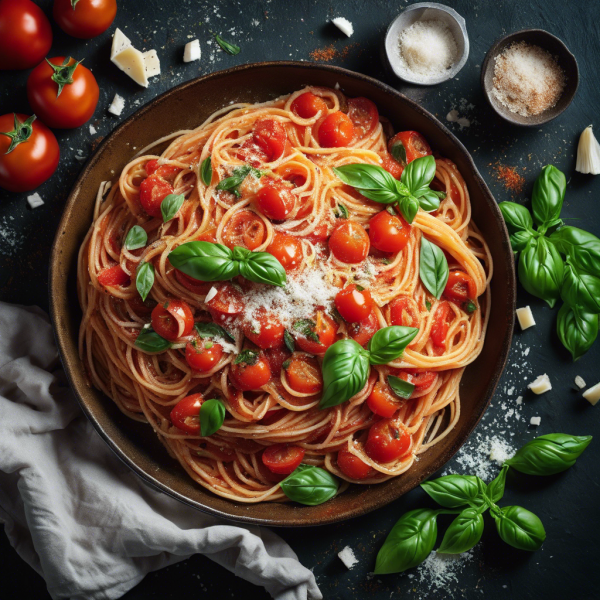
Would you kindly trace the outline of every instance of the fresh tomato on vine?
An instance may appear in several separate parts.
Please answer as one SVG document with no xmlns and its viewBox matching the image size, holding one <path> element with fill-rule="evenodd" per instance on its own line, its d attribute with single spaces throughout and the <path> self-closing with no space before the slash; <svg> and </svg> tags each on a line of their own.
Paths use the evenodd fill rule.
<svg viewBox="0 0 600 600">
<path fill-rule="evenodd" d="M 96 37 L 108 29 L 114 20 L 117 10 L 117 0 L 54 0 L 53 15 L 56 22 L 66 33 L 76 38 L 85 39 Z"/>
</svg>

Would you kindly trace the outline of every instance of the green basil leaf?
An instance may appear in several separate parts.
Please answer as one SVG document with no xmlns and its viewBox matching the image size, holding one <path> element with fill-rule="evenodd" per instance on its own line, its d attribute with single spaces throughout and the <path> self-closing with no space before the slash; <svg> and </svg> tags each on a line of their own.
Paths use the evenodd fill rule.
<svg viewBox="0 0 600 600">
<path fill-rule="evenodd" d="M 338 480 L 327 471 L 319 467 L 302 464 L 296 468 L 292 474 L 280 482 L 281 489 L 290 500 L 306 505 L 315 506 L 323 503 L 335 496 L 338 490 L 339 486 Z"/>
<path fill-rule="evenodd" d="M 420 277 L 423 284 L 428 291 L 436 298 L 440 299 L 449 277 L 449 269 L 447 260 L 443 251 L 436 245 L 431 242 L 422 234 L 420 249 Z"/>
<path fill-rule="evenodd" d="M 147 243 L 147 233 L 142 227 L 138 225 L 134 225 L 129 231 L 125 239 L 124 245 L 127 250 L 135 250 L 144 247 Z"/>
<path fill-rule="evenodd" d="M 477 310 L 477 306 L 472 300 L 468 300 L 464 305 L 464 309 L 468 314 L 472 314 L 473 313 Z"/>
<path fill-rule="evenodd" d="M 537 437 L 526 444 L 509 460 L 505 464 L 525 474 L 544 476 L 552 475 L 562 472 L 573 466 L 578 458 L 591 442 L 592 436 L 573 436 L 568 434 L 556 433 Z"/>
<path fill-rule="evenodd" d="M 546 534 L 541 520 L 533 513 L 519 506 L 507 506 L 499 509 L 498 514 L 492 513 L 496 523 L 497 530 L 502 540 L 513 547 L 523 550 L 534 551 L 540 548 L 546 537 Z"/>
<path fill-rule="evenodd" d="M 376 165 L 355 163 L 332 168 L 334 172 L 339 179 L 346 184 L 361 190 L 375 190 L 386 189 L 393 193 L 397 192 L 396 181 L 390 173 L 381 167 Z"/>
<path fill-rule="evenodd" d="M 214 339 L 215 338 L 227 339 L 234 343 L 236 342 L 235 337 L 221 326 L 213 322 L 196 322 L 194 327 L 199 336 L 203 339 L 208 338 Z"/>
<path fill-rule="evenodd" d="M 572 355 L 574 361 L 578 360 L 584 354 L 589 350 L 598 336 L 599 326 L 599 316 L 577 308 L 573 308 L 567 304 L 563 304 L 558 314 L 557 325 L 557 333 L 560 340 L 565 347 Z"/>
<path fill-rule="evenodd" d="M 219 182 L 215 189 L 222 191 L 229 191 L 233 193 L 238 197 L 241 195 L 238 189 L 239 186 L 250 173 L 254 171 L 252 167 L 248 165 L 242 165 L 244 166 L 234 168 L 231 176 Z"/>
<path fill-rule="evenodd" d="M 347 219 L 349 218 L 349 213 L 347 207 L 343 204 L 338 204 L 337 207 L 338 211 L 335 214 L 336 218 L 340 218 Z"/>
<path fill-rule="evenodd" d="M 134 344 L 138 348 L 143 351 L 149 353 L 155 353 L 162 352 L 171 347 L 171 343 L 167 340 L 163 338 L 151 328 L 143 328 L 138 335 Z"/>
<path fill-rule="evenodd" d="M 210 399 L 202 403 L 200 410 L 200 424 L 201 430 L 200 435 L 203 437 L 207 437 L 217 432 L 221 427 L 224 421 L 226 413 L 225 407 L 222 401 L 218 399 Z"/>
<path fill-rule="evenodd" d="M 409 224 L 413 222 L 419 208 L 419 201 L 416 197 L 412 196 L 405 196 L 400 199 L 398 205 L 400 211 L 405 219 Z"/>
<path fill-rule="evenodd" d="M 504 494 L 506 477 L 508 470 L 509 466 L 505 463 L 502 468 L 498 476 L 488 484 L 486 490 L 486 494 L 490 501 L 494 503 L 498 502 L 502 498 Z"/>
<path fill-rule="evenodd" d="M 420 208 L 426 212 L 432 212 L 439 209 L 441 199 L 445 198 L 445 193 L 432 190 L 428 190 L 420 196 L 419 196 L 418 200 Z"/>
<path fill-rule="evenodd" d="M 480 541 L 484 527 L 484 522 L 482 514 L 476 508 L 467 508 L 462 511 L 453 521 L 445 533 L 441 544 L 436 553 L 447 554 L 457 554 L 468 551 L 472 548 Z"/>
<path fill-rule="evenodd" d="M 213 174 L 212 167 L 211 156 L 209 155 L 201 164 L 200 171 L 201 179 L 206 186 L 210 186 L 212 179 L 212 172 Z"/>
<path fill-rule="evenodd" d="M 399 140 L 395 140 L 392 145 L 390 152 L 393 158 L 404 167 L 406 167 L 408 161 L 407 160 L 406 150 L 404 144 Z"/>
<path fill-rule="evenodd" d="M 324 356 L 322 367 L 323 381 L 323 394 L 319 406 L 322 409 L 338 405 L 351 398 L 363 388 L 367 381 L 369 373 L 369 353 L 356 342 L 350 339 L 345 339 L 336 342 L 328 348 Z"/>
<path fill-rule="evenodd" d="M 316 328 L 316 322 L 310 319 L 300 319 L 293 324 L 293 328 L 309 339 L 318 343 L 321 343 L 319 338 L 315 330 Z"/>
<path fill-rule="evenodd" d="M 533 295 L 546 301 L 551 308 L 555 305 L 556 301 L 560 295 L 560 291 L 563 280 L 564 264 L 562 259 L 556 248 L 543 237 L 530 239 L 525 249 L 521 252 L 518 269 L 519 279 L 524 288 Z"/>
<path fill-rule="evenodd" d="M 432 480 L 423 482 L 421 486 L 425 492 L 439 504 L 447 508 L 459 508 L 467 506 L 474 506 L 479 505 L 484 502 L 484 496 L 485 484 L 479 477 L 475 476 L 453 475 L 448 475 Z"/>
<path fill-rule="evenodd" d="M 399 573 L 416 566 L 423 562 L 432 551 L 437 537 L 437 516 L 442 511 L 429 509 L 417 509 L 405 513 L 397 522 L 391 530 L 377 556 L 374 574 L 382 574 Z"/>
<path fill-rule="evenodd" d="M 534 237 L 534 233 L 530 231 L 526 230 L 521 230 L 523 231 L 518 231 L 510 235 L 510 239 L 512 250 L 515 252 L 523 251 L 526 247 L 528 242 Z"/>
<path fill-rule="evenodd" d="M 600 277 L 600 239 L 594 235 L 583 230 L 570 226 L 566 226 L 551 234 L 550 239 L 555 245 L 560 252 L 568 256 L 571 263 L 577 268 L 597 277 Z"/>
<path fill-rule="evenodd" d="M 221 48 L 227 53 L 231 55 L 237 55 L 240 51 L 240 47 L 236 45 L 230 43 L 226 41 L 219 35 L 215 33 L 215 39 Z"/>
<path fill-rule="evenodd" d="M 545 232 L 549 225 L 560 217 L 566 189 L 566 179 L 564 174 L 555 167 L 551 165 L 545 166 L 535 182 L 532 195 L 532 205 L 533 217 L 536 223 L 541 230 L 541 234 Z"/>
<path fill-rule="evenodd" d="M 279 286 L 280 287 L 285 287 L 286 281 L 286 273 L 284 268 L 280 262 L 271 254 L 266 252 L 252 252 L 246 259 L 239 263 L 239 269 L 240 275 L 253 282 Z"/>
<path fill-rule="evenodd" d="M 379 330 L 374 334 L 368 344 L 369 354 L 369 361 L 371 365 L 382 364 L 386 364 L 398 358 L 403 354 L 404 350 L 415 337 L 419 330 L 419 328 L 399 326 L 390 326 Z"/>
<path fill-rule="evenodd" d="M 581 308 L 584 311 L 595 314 L 600 313 L 600 279 L 583 271 L 578 270 L 575 266 L 567 262 L 564 273 L 560 295 L 563 301 L 573 307 Z"/>
<path fill-rule="evenodd" d="M 257 363 L 260 356 L 260 352 L 256 350 L 248 349 L 244 349 L 237 355 L 234 361 L 234 364 L 238 364 L 243 363 L 253 366 Z"/>
<path fill-rule="evenodd" d="M 285 331 L 284 329 L 284 341 L 285 345 L 290 352 L 294 353 L 295 349 L 295 341 L 293 337 L 290 332 L 286 329 Z"/>
<path fill-rule="evenodd" d="M 418 198 L 429 189 L 429 185 L 435 176 L 436 170 L 435 158 L 431 155 L 428 156 L 420 157 L 407 164 L 402 173 L 400 181 L 406 185 L 410 194 Z"/>
<path fill-rule="evenodd" d="M 519 204 L 512 202 L 500 202 L 499 206 L 509 232 L 513 234 L 520 231 L 533 231 L 533 220 L 531 214 L 527 208 Z"/>
<path fill-rule="evenodd" d="M 154 266 L 149 262 L 142 262 L 138 268 L 136 274 L 136 288 L 143 301 L 145 301 L 154 283 L 155 277 L 155 273 Z"/>
<path fill-rule="evenodd" d="M 165 223 L 173 219 L 181 207 L 185 199 L 184 194 L 169 194 L 162 200 L 161 205 L 161 211 L 163 219 Z"/>
<path fill-rule="evenodd" d="M 395 202 L 398 200 L 398 196 L 397 192 L 389 190 L 384 188 L 375 190 L 356 188 L 360 193 L 368 199 L 379 203 L 386 204 L 390 204 Z"/>
<path fill-rule="evenodd" d="M 399 397 L 405 399 L 410 399 L 415 387 L 415 385 L 404 380 L 396 376 L 388 375 L 387 380 L 390 387 L 394 393 Z"/>
<path fill-rule="evenodd" d="M 202 241 L 195 241 L 182 244 L 173 250 L 168 256 L 169 261 L 176 269 L 197 280 L 206 282 L 230 280 L 239 274 L 239 263 L 233 260 L 233 252 L 224 245 Z"/>
</svg>

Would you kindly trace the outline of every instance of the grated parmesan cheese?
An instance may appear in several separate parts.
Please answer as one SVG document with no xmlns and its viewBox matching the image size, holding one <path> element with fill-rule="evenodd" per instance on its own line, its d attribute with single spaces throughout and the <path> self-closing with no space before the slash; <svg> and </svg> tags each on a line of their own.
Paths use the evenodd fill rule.
<svg viewBox="0 0 600 600">
<path fill-rule="evenodd" d="M 125 106 L 125 101 L 123 97 L 116 93 L 112 102 L 108 109 L 108 112 L 117 116 L 120 116 Z"/>
<path fill-rule="evenodd" d="M 353 550 L 347 545 L 343 550 L 338 553 L 338 556 L 342 562 L 343 562 L 347 569 L 351 569 L 359 562 L 355 555 Z"/>
<path fill-rule="evenodd" d="M 537 395 L 543 394 L 552 389 L 552 386 L 548 374 L 544 374 L 539 376 L 532 382 L 526 386 L 530 389 Z"/>
<path fill-rule="evenodd" d="M 579 389 L 582 389 L 586 387 L 586 384 L 584 379 L 580 376 L 576 376 L 574 380 L 574 382 Z"/>
</svg>

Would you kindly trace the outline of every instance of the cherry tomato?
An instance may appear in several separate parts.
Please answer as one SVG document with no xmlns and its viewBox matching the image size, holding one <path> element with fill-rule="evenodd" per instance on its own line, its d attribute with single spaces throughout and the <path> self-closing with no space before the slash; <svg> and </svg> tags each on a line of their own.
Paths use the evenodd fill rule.
<svg viewBox="0 0 600 600">
<path fill-rule="evenodd" d="M 318 96 L 310 92 L 305 92 L 294 99 L 290 107 L 292 112 L 302 119 L 309 119 L 317 115 L 320 110 L 323 117 L 327 112 L 328 107 L 325 101 Z"/>
<path fill-rule="evenodd" d="M 286 475 L 291 474 L 300 464 L 304 457 L 305 451 L 302 447 L 286 444 L 276 444 L 265 449 L 262 455 L 262 461 L 265 466 L 274 473 Z"/>
<path fill-rule="evenodd" d="M 389 172 L 394 178 L 399 180 L 403 172 L 404 168 L 401 164 L 397 161 L 388 153 L 386 153 L 381 164 L 382 168 Z"/>
<path fill-rule="evenodd" d="M 350 118 L 340 110 L 329 115 L 322 120 L 318 126 L 318 133 L 317 135 L 320 146 L 325 148 L 342 147 L 347 146 L 352 142 L 354 135 L 354 127 Z"/>
<path fill-rule="evenodd" d="M 298 346 L 307 353 L 318 355 L 324 354 L 329 346 L 335 342 L 336 338 L 337 325 L 334 320 L 322 311 L 318 311 L 313 322 L 314 326 L 309 323 L 304 323 L 302 328 L 295 327 L 294 332 Z"/>
<path fill-rule="evenodd" d="M 232 249 L 236 246 L 240 246 L 250 250 L 254 250 L 264 243 L 267 233 L 265 225 L 262 219 L 258 217 L 255 213 L 249 210 L 241 210 L 233 215 L 223 229 L 222 237 L 225 245 Z"/>
<path fill-rule="evenodd" d="M 284 181 L 288 181 L 295 187 L 302 187 L 306 182 L 306 171 L 300 167 L 294 164 L 290 164 L 286 163 L 286 164 L 281 165 L 275 169 L 275 173 L 279 175 Z"/>
<path fill-rule="evenodd" d="M 129 285 L 130 281 L 130 276 L 123 270 L 119 264 L 103 269 L 98 275 L 98 283 L 104 287 L 125 286 Z"/>
<path fill-rule="evenodd" d="M 406 369 L 398 372 L 397 376 L 407 382 L 412 383 L 415 387 L 413 394 L 417 392 L 421 392 L 427 389 L 436 381 L 438 376 L 436 372 L 431 371 L 415 372 L 411 369 Z"/>
<path fill-rule="evenodd" d="M 36 188 L 53 175 L 58 165 L 60 153 L 58 143 L 53 133 L 40 121 L 35 119 L 35 114 L 28 118 L 25 114 L 7 114 L 0 117 L 0 131 L 10 135 L 0 135 L 0 187 L 13 192 L 25 192 Z M 13 149 L 9 150 L 14 143 Z"/>
<path fill-rule="evenodd" d="M 384 252 L 397 253 L 403 250 L 406 246 L 410 238 L 411 226 L 400 216 L 390 214 L 387 210 L 383 210 L 369 220 L 369 233 L 370 243 L 377 249 Z"/>
<path fill-rule="evenodd" d="M 282 124 L 275 120 L 271 119 L 263 119 L 256 122 L 253 129 L 253 139 L 258 148 L 265 153 L 267 161 L 271 162 L 281 157 L 284 151 L 287 138 L 286 132 Z"/>
<path fill-rule="evenodd" d="M 144 302 L 138 295 L 133 298 L 128 300 L 129 307 L 139 316 L 145 320 L 151 316 L 151 313 L 157 303 L 153 299 L 147 298 Z"/>
<path fill-rule="evenodd" d="M 281 371 L 283 363 L 291 357 L 291 354 L 287 348 L 281 346 L 279 347 L 271 348 L 264 351 L 264 354 L 269 364 L 271 372 L 276 375 L 279 375 Z M 281 415 L 281 411 L 275 411 L 278 413 Z"/>
<path fill-rule="evenodd" d="M 145 168 L 147 175 L 157 174 L 171 184 L 173 184 L 175 179 L 177 175 L 182 169 L 174 165 L 165 164 L 160 166 L 158 159 L 153 159 L 146 163 Z"/>
<path fill-rule="evenodd" d="M 355 284 L 351 284 L 338 292 L 335 298 L 335 305 L 338 311 L 343 318 L 350 323 L 361 321 L 367 318 L 372 311 L 373 301 L 369 290 L 359 290 Z"/>
<path fill-rule="evenodd" d="M 244 308 L 242 300 L 242 293 L 230 283 L 217 283 L 215 286 L 217 292 L 206 304 L 209 311 L 214 321 L 222 323 L 227 321 L 227 320 L 240 314 Z"/>
<path fill-rule="evenodd" d="M 350 479 L 361 480 L 366 478 L 375 473 L 373 469 L 358 457 L 353 454 L 346 449 L 343 449 L 338 452 L 337 459 L 337 464 L 341 471 Z"/>
<path fill-rule="evenodd" d="M 27 83 L 27 93 L 29 102 L 37 116 L 49 126 L 55 128 L 73 128 L 81 126 L 91 118 L 96 108 L 99 97 L 99 88 L 92 72 L 73 58 L 66 62 L 65 57 L 59 56 L 48 60 L 54 67 L 44 60 L 30 74 Z"/>
<path fill-rule="evenodd" d="M 379 116 L 378 111 L 374 103 L 366 98 L 362 97 L 348 99 L 348 116 L 353 124 L 354 132 L 353 142 L 359 141 L 370 135 L 375 129 L 379 121 Z"/>
<path fill-rule="evenodd" d="M 390 316 L 391 324 L 395 326 L 417 327 L 419 322 L 419 314 L 416 302 L 413 299 L 406 296 L 400 296 L 392 301 L 390 305 Z"/>
<path fill-rule="evenodd" d="M 177 403 L 171 411 L 170 416 L 171 422 L 179 429 L 191 435 L 199 435 L 201 430 L 200 421 L 200 409 L 203 402 L 203 394 L 197 393 L 184 398 Z"/>
<path fill-rule="evenodd" d="M 262 306 L 256 312 L 255 318 L 250 322 L 244 323 L 243 330 L 246 337 L 260 348 L 263 349 L 278 347 L 283 344 L 284 336 L 284 328 L 280 321 L 272 314 L 268 313 Z"/>
<path fill-rule="evenodd" d="M 267 161 L 267 155 L 256 143 L 253 138 L 248 139 L 237 149 L 236 154 L 237 158 L 253 167 L 258 167 L 263 163 Z"/>
<path fill-rule="evenodd" d="M 286 374 L 288 382 L 291 388 L 300 393 L 311 394 L 316 394 L 322 391 L 323 385 L 323 380 L 321 370 L 318 363 L 314 358 L 298 354 L 294 354 L 286 370 Z"/>
<path fill-rule="evenodd" d="M 367 404 L 371 411 L 376 414 L 387 418 L 392 417 L 397 410 L 401 407 L 401 401 L 398 397 L 394 395 L 391 389 L 388 385 L 377 382 L 367 400 Z"/>
<path fill-rule="evenodd" d="M 401 158 L 398 162 L 404 167 L 417 158 L 423 157 L 432 154 L 431 148 L 423 136 L 419 133 L 415 131 L 404 131 L 396 134 L 388 143 L 388 150 L 394 156 L 394 147 L 401 145 L 395 150 L 399 149 Z M 404 162 L 404 155 L 406 159 Z"/>
<path fill-rule="evenodd" d="M 213 282 L 203 282 L 195 279 L 187 275 L 180 271 L 175 270 L 175 277 L 180 284 L 193 293 L 199 295 L 203 296 L 207 294 L 211 287 L 213 286 Z"/>
<path fill-rule="evenodd" d="M 348 326 L 348 333 L 352 339 L 362 346 L 365 346 L 370 340 L 374 333 L 380 329 L 379 322 L 375 313 L 371 312 L 369 316 L 361 321 L 352 323 Z"/>
<path fill-rule="evenodd" d="M 295 199 L 291 192 L 291 187 L 281 180 L 268 179 L 265 185 L 260 188 L 257 195 L 257 205 L 260 211 L 270 219 L 277 221 L 284 220 L 293 209 L 295 204 Z"/>
<path fill-rule="evenodd" d="M 325 221 L 321 221 L 312 232 L 304 238 L 308 240 L 315 244 L 325 242 L 329 236 L 329 224 Z"/>
<path fill-rule="evenodd" d="M 216 236 L 217 228 L 211 228 L 206 230 L 202 233 L 196 236 L 195 240 L 202 241 L 207 241 L 213 243 L 217 243 Z"/>
<path fill-rule="evenodd" d="M 271 377 L 271 370 L 268 362 L 262 353 L 251 351 L 252 355 L 248 355 L 247 360 L 232 364 L 230 371 L 230 378 L 233 385 L 241 391 L 259 390 L 263 386 L 268 383 Z"/>
<path fill-rule="evenodd" d="M 168 182 L 158 175 L 153 174 L 142 181 L 140 185 L 140 203 L 145 212 L 150 216 L 160 218 L 162 217 L 161 208 L 161 203 L 167 195 L 174 193 L 174 189 Z"/>
<path fill-rule="evenodd" d="M 221 345 L 210 340 L 201 338 L 198 336 L 186 344 L 186 360 L 189 366 L 194 370 L 202 372 L 210 371 L 221 360 L 223 353 L 223 349 Z"/>
<path fill-rule="evenodd" d="M 302 245 L 301 241 L 296 237 L 275 231 L 271 244 L 267 247 L 266 251 L 272 254 L 282 265 L 286 271 L 292 270 L 300 264 L 303 258 Z"/>
<path fill-rule="evenodd" d="M 73 6 L 72 0 L 54 0 L 53 11 L 54 21 L 68 34 L 76 38 L 85 39 L 96 37 L 109 28 L 115 17 L 117 10 L 116 0 L 80 0 Z"/>
<path fill-rule="evenodd" d="M 52 32 L 50 23 L 40 8 L 34 3 L 29 0 L 0 0 L 0 70 L 13 70 L 28 69 L 40 63 L 50 50 L 52 42 Z"/>
<path fill-rule="evenodd" d="M 188 336 L 191 332 L 194 324 L 193 314 L 189 306 L 185 301 L 177 299 L 168 299 L 163 303 L 157 305 L 152 312 L 151 320 L 154 331 L 162 337 L 170 341 L 174 341 L 182 337 Z"/>
<path fill-rule="evenodd" d="M 391 419 L 386 418 L 372 425 L 369 431 L 365 448 L 366 454 L 372 459 L 380 463 L 388 463 L 397 459 L 406 454 L 410 447 L 411 442 L 411 438 L 402 425 Z"/>
<path fill-rule="evenodd" d="M 331 251 L 338 260 L 347 263 L 359 263 L 365 260 L 368 254 L 370 245 L 369 235 L 361 225 L 345 218 L 342 222 L 335 227 L 329 240 L 329 247 Z"/>
<path fill-rule="evenodd" d="M 464 302 L 468 299 L 475 300 L 477 296 L 477 288 L 474 279 L 462 270 L 454 270 L 449 273 L 448 280 L 444 290 L 443 294 L 447 299 L 456 303 L 460 303 Z"/>
<path fill-rule="evenodd" d="M 431 330 L 430 336 L 435 346 L 439 348 L 446 348 L 446 339 L 449 327 L 448 319 L 452 312 L 449 303 L 445 301 L 439 304 L 434 315 L 434 321 Z"/>
</svg>

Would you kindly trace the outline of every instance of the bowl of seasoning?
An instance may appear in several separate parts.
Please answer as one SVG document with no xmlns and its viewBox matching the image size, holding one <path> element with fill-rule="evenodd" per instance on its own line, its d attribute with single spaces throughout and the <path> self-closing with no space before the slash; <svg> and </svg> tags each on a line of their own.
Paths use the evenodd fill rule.
<svg viewBox="0 0 600 600">
<path fill-rule="evenodd" d="M 524 126 L 537 126 L 550 121 L 558 116 L 568 107 L 576 93 L 579 81 L 577 61 L 574 56 L 560 39 L 541 29 L 528 29 L 513 33 L 497 41 L 488 52 L 482 65 L 481 82 L 484 93 L 492 109 L 504 119 L 514 124 Z"/>
<path fill-rule="evenodd" d="M 411 5 L 392 21 L 388 28 L 384 41 L 385 56 L 392 71 L 401 79 L 411 84 L 424 85 L 436 85 L 454 77 L 462 68 L 466 62 L 469 52 L 469 41 L 465 21 L 453 8 L 437 3 L 422 2 Z"/>
</svg>

